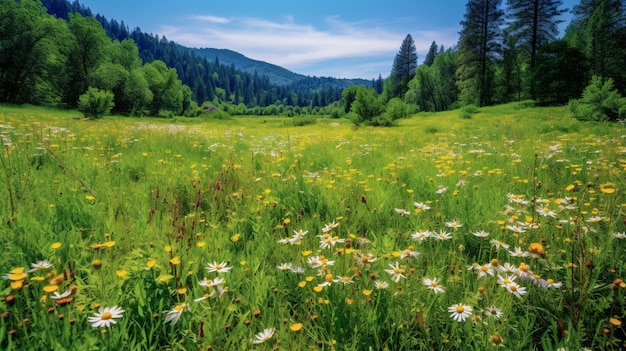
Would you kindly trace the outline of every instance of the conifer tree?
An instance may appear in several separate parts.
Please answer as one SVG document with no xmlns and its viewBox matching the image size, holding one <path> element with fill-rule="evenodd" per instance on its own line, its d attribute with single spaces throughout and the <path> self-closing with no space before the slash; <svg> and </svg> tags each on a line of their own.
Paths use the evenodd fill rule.
<svg viewBox="0 0 626 351">
<path fill-rule="evenodd" d="M 390 99 L 394 97 L 400 97 L 402 98 L 408 89 L 408 83 L 415 75 L 418 58 L 415 45 L 412 37 L 409 33 L 403 41 L 399 51 L 394 60 L 389 80 L 387 96 Z"/>
<path fill-rule="evenodd" d="M 499 57 L 502 44 L 502 27 L 504 20 L 504 13 L 500 8 L 501 0 L 469 0 L 466 5 L 466 12 L 464 16 L 464 20 L 460 23 L 462 27 L 459 40 L 459 57 L 461 66 L 458 71 L 458 84 L 461 102 L 465 104 L 475 103 L 481 105 L 491 104 L 492 98 L 492 74 L 490 65 L 493 60 Z"/>
<path fill-rule="evenodd" d="M 439 48 L 438 47 L 435 41 L 433 41 L 426 56 L 424 60 L 424 64 L 430 67 L 433 64 L 435 57 L 438 53 Z"/>
<path fill-rule="evenodd" d="M 507 30 L 509 35 L 513 36 L 518 47 L 527 49 L 530 54 L 530 68 L 534 69 L 536 65 L 537 52 L 540 47 L 550 43 L 557 39 L 558 33 L 558 25 L 564 21 L 558 18 L 567 10 L 560 8 L 564 5 L 562 0 L 507 0 L 508 16 L 510 20 Z"/>
</svg>

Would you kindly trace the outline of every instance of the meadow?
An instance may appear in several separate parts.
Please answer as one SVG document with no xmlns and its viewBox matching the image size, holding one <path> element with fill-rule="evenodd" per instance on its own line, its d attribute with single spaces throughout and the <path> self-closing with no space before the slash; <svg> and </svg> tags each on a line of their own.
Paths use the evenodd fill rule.
<svg viewBox="0 0 626 351">
<path fill-rule="evenodd" d="M 0 241 L 4 254 L 0 256 L 0 347 L 4 350 L 522 350 L 622 350 L 626 342 L 625 223 L 626 128 L 620 123 L 583 123 L 571 117 L 565 107 L 535 108 L 517 103 L 479 109 L 471 118 L 461 118 L 459 111 L 415 115 L 390 128 L 358 127 L 342 119 L 321 118 L 299 125 L 284 117 L 238 117 L 231 119 L 160 119 L 109 117 L 95 121 L 84 120 L 77 112 L 30 107 L 0 106 L 0 133 L 2 138 L 0 204 Z"/>
</svg>

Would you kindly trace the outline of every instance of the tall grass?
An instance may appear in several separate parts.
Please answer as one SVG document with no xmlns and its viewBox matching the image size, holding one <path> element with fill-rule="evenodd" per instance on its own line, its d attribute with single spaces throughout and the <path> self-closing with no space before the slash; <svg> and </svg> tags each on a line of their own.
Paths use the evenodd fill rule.
<svg viewBox="0 0 626 351">
<path fill-rule="evenodd" d="M 3 142 L 0 200 L 0 239 L 5 253 L 0 257 L 0 270 L 5 276 L 0 304 L 0 344 L 2 349 L 109 349 L 150 350 L 173 349 L 329 349 L 344 350 L 459 349 L 490 350 L 504 345 L 507 349 L 619 349 L 624 343 L 624 218 L 625 130 L 618 124 L 584 124 L 566 116 L 565 108 L 522 108 L 514 104 L 482 109 L 470 119 L 460 119 L 457 111 L 411 117 L 393 128 L 358 128 L 332 118 L 294 126 L 288 118 L 237 118 L 230 120 L 169 121 L 112 117 L 88 122 L 68 112 L 37 108 L 0 107 L 0 132 Z M 97 312 L 101 307 L 123 308 L 123 317 L 108 319 Z M 89 317 L 117 321 L 107 327 L 91 327 Z M 451 317 L 461 303 L 468 318 L 460 322 Z M 438 280 L 436 285 L 424 285 L 424 278 Z M 208 271 L 217 264 L 224 272 Z"/>
</svg>

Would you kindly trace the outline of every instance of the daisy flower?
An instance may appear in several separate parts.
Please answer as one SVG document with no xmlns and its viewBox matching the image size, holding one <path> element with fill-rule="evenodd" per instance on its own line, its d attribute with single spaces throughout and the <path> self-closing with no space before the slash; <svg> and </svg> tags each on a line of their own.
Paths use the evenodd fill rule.
<svg viewBox="0 0 626 351">
<path fill-rule="evenodd" d="M 420 253 L 414 250 L 413 246 L 410 246 L 406 249 L 401 251 L 400 253 L 400 257 L 401 259 L 408 258 L 415 258 L 419 257 Z"/>
<path fill-rule="evenodd" d="M 354 282 L 351 277 L 345 276 L 337 276 L 337 278 L 332 281 L 338 283 L 343 283 L 344 285 L 349 284 L 355 283 Z"/>
<path fill-rule="evenodd" d="M 544 217 L 549 217 L 556 218 L 556 212 L 547 207 L 541 207 L 536 210 L 536 212 L 540 215 Z"/>
<path fill-rule="evenodd" d="M 291 243 L 294 244 L 299 241 L 303 239 L 306 234 L 308 234 L 308 231 L 304 231 L 301 229 L 298 231 L 293 230 L 294 234 L 291 239 Z"/>
<path fill-rule="evenodd" d="M 497 280 L 499 285 L 506 288 L 506 287 L 514 282 L 516 278 L 516 276 L 508 275 L 506 276 L 498 276 Z"/>
<path fill-rule="evenodd" d="M 475 270 L 477 271 L 478 275 L 479 278 L 487 276 L 487 275 L 494 276 L 495 271 L 494 270 L 493 266 L 490 264 L 483 264 L 483 265 L 476 267 Z"/>
<path fill-rule="evenodd" d="M 506 289 L 517 297 L 520 298 L 527 293 L 525 287 L 522 287 L 518 284 L 514 282 L 512 282 L 506 286 Z"/>
<path fill-rule="evenodd" d="M 380 290 L 385 289 L 387 289 L 389 285 L 387 282 L 379 280 L 376 280 L 374 283 L 375 287 Z"/>
<path fill-rule="evenodd" d="M 433 232 L 426 230 L 418 230 L 418 231 L 412 234 L 411 237 L 414 240 L 418 241 L 422 241 L 429 237 L 431 237 L 435 235 Z"/>
<path fill-rule="evenodd" d="M 329 232 L 334 229 L 338 227 L 339 225 L 339 223 L 337 223 L 334 221 L 331 223 L 329 223 L 325 225 L 325 226 L 322 230 L 323 233 L 325 233 Z"/>
<path fill-rule="evenodd" d="M 209 288 L 212 287 L 222 284 L 225 282 L 225 279 L 218 277 L 212 280 L 206 278 L 199 282 L 198 284 L 201 286 Z"/>
<path fill-rule="evenodd" d="M 441 240 L 448 240 L 452 239 L 452 238 L 451 234 L 442 230 L 439 231 L 439 232 L 433 235 L 436 239 Z"/>
<path fill-rule="evenodd" d="M 166 323 L 170 323 L 174 326 L 178 321 L 183 313 L 186 306 L 186 303 L 181 303 L 177 305 L 173 308 L 173 309 L 166 312 L 165 313 L 164 322 Z"/>
<path fill-rule="evenodd" d="M 345 239 L 341 239 L 340 240 L 338 236 L 332 236 L 328 234 L 324 234 L 317 237 L 320 237 L 320 248 L 323 249 L 330 248 L 334 247 L 337 243 L 342 243 L 346 240 Z"/>
<path fill-rule="evenodd" d="M 586 222 L 591 223 L 596 223 L 602 221 L 604 218 L 600 216 L 592 216 L 587 219 Z"/>
<path fill-rule="evenodd" d="M 202 297 L 194 299 L 194 302 L 200 302 L 204 300 L 206 300 L 214 296 L 216 293 L 217 292 L 213 291 L 209 294 L 209 293 L 204 294 Z"/>
<path fill-rule="evenodd" d="M 60 294 L 56 291 L 53 294 L 50 298 L 56 300 L 62 299 L 70 296 L 72 292 L 71 290 L 66 290 L 64 293 Z"/>
<path fill-rule="evenodd" d="M 463 226 L 461 223 L 459 223 L 455 218 L 455 220 L 448 222 L 445 223 L 445 224 L 447 227 L 455 229 L 455 230 Z"/>
<path fill-rule="evenodd" d="M 115 319 L 122 318 L 125 311 L 117 306 L 110 307 L 100 307 L 97 313 L 93 314 L 95 315 L 87 318 L 92 327 L 96 328 L 101 327 L 110 327 L 111 324 L 116 324 Z"/>
<path fill-rule="evenodd" d="M 378 259 L 377 257 L 370 253 L 360 253 L 356 259 L 356 263 L 359 264 L 363 265 L 364 264 L 369 264 L 374 263 Z"/>
<path fill-rule="evenodd" d="M 276 267 L 279 269 L 284 271 L 289 270 L 294 266 L 290 263 L 282 263 Z"/>
<path fill-rule="evenodd" d="M 323 262 L 320 258 L 319 256 L 312 256 L 307 259 L 307 262 L 311 268 L 317 268 L 321 267 L 324 263 Z"/>
<path fill-rule="evenodd" d="M 254 344 L 260 344 L 265 342 L 272 338 L 274 334 L 275 330 L 275 328 L 267 328 L 260 332 L 255 335 L 254 336 L 254 340 L 251 342 Z"/>
<path fill-rule="evenodd" d="M 563 284 L 562 282 L 556 282 L 552 279 L 548 278 L 550 279 L 542 280 L 544 279 L 539 280 L 539 283 L 542 287 L 547 288 L 560 288 L 564 285 Z"/>
<path fill-rule="evenodd" d="M 439 186 L 438 191 L 437 189 L 436 194 L 442 194 L 446 192 L 447 191 L 447 187 L 441 186 Z"/>
<path fill-rule="evenodd" d="M 473 235 L 480 238 L 484 238 L 489 236 L 489 232 L 483 231 L 477 231 L 472 233 Z"/>
<path fill-rule="evenodd" d="M 521 247 L 515 247 L 515 248 L 513 251 L 509 250 L 508 252 L 510 256 L 517 257 L 528 257 L 532 255 L 528 252 L 521 249 Z"/>
<path fill-rule="evenodd" d="M 419 210 L 424 211 L 430 210 L 432 208 L 426 204 L 419 202 L 414 202 L 414 207 Z"/>
<path fill-rule="evenodd" d="M 385 273 L 386 272 L 391 275 L 391 280 L 397 283 L 402 278 L 406 278 L 406 276 L 402 273 L 406 272 L 404 268 L 400 268 L 398 262 L 396 262 L 394 266 L 394 264 L 389 264 L 390 269 L 385 269 Z"/>
<path fill-rule="evenodd" d="M 436 278 L 431 279 L 427 278 L 423 278 L 423 284 L 429 289 L 436 293 L 441 293 L 445 292 L 445 288 L 438 284 L 438 279 Z"/>
<path fill-rule="evenodd" d="M 472 315 L 472 307 L 458 303 L 460 304 L 453 305 L 448 308 L 448 312 L 451 313 L 449 317 L 458 322 L 464 322 L 468 317 Z"/>
<path fill-rule="evenodd" d="M 221 273 L 225 273 L 229 272 L 232 268 L 233 267 L 227 267 L 227 262 L 222 261 L 219 265 L 215 260 L 212 264 L 210 262 L 207 266 L 207 270 L 209 273 L 214 272 Z"/>
<path fill-rule="evenodd" d="M 47 269 L 52 267 L 52 265 L 49 261 L 45 260 L 41 260 L 39 261 L 31 264 L 31 268 L 33 268 L 27 272 L 32 273 L 39 270 Z"/>
<path fill-rule="evenodd" d="M 495 248 L 496 246 L 496 250 L 498 250 L 501 248 L 508 250 L 509 248 L 511 246 L 501 241 L 494 239 L 493 239 L 489 241 Z"/>
<path fill-rule="evenodd" d="M 523 262 L 518 266 L 518 267 L 516 272 L 517 276 L 523 279 L 528 278 L 530 278 L 534 276 L 534 274 L 530 269 L 530 267 Z"/>
<path fill-rule="evenodd" d="M 303 267 L 297 266 L 291 266 L 293 267 L 289 268 L 290 271 L 297 274 L 303 274 L 305 271 Z"/>
<path fill-rule="evenodd" d="M 402 216 L 405 215 L 409 215 L 410 213 L 410 212 L 404 209 L 396 208 L 393 210 L 398 214 Z"/>
<path fill-rule="evenodd" d="M 487 317 L 492 318 L 499 319 L 501 316 L 502 318 L 503 313 L 500 309 L 494 306 L 489 306 L 484 312 Z"/>
<path fill-rule="evenodd" d="M 625 232 L 622 232 L 618 233 L 613 233 L 612 236 L 619 239 L 624 239 L 626 238 L 626 234 Z"/>
</svg>

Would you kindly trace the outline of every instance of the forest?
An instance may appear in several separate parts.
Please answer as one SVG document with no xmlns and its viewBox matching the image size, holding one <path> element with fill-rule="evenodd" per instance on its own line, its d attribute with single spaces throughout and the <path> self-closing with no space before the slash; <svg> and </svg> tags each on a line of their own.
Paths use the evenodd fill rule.
<svg viewBox="0 0 626 351">
<path fill-rule="evenodd" d="M 613 96 L 602 118 L 615 119 L 623 115 L 623 103 L 618 102 L 626 88 L 626 45 L 626 24 L 623 0 L 582 0 L 573 9 L 565 9 L 561 0 L 468 0 L 457 45 L 447 49 L 434 42 L 420 66 L 411 33 L 407 35 L 391 65 L 389 76 L 385 80 L 380 76 L 362 85 L 353 85 L 354 81 L 323 77 L 306 77 L 287 84 L 273 84 L 263 72 L 247 73 L 221 63 L 218 56 L 213 62 L 157 34 L 146 34 L 139 28 L 130 29 L 124 22 L 95 15 L 77 1 L 57 0 L 1 0 L 0 25 L 0 103 L 29 104 L 77 108 L 97 118 L 108 112 L 131 116 L 198 116 L 202 106 L 213 105 L 230 115 L 278 115 L 319 114 L 350 118 L 356 124 L 392 125 L 400 118 L 419 111 L 442 111 L 467 106 L 485 106 L 529 99 L 540 105 L 566 104 L 581 97 L 586 87 Z M 566 12 L 573 14 L 565 33 L 557 32 Z"/>
</svg>

